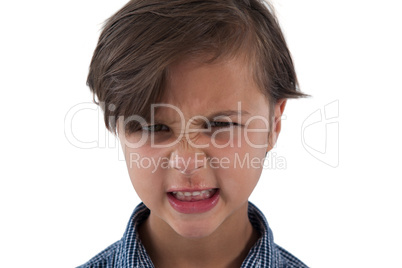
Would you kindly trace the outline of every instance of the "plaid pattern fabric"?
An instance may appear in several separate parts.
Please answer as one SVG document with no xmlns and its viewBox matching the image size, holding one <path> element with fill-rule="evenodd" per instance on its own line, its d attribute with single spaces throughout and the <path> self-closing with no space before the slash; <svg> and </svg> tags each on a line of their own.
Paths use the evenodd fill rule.
<svg viewBox="0 0 402 268">
<path fill-rule="evenodd" d="M 123 268 L 150 268 L 154 266 L 139 238 L 137 232 L 137 227 L 149 216 L 150 210 L 141 202 L 135 209 L 131 217 L 126 230 L 122 239 L 113 244 L 97 255 L 85 264 L 76 268 L 112 268 L 116 267 Z M 261 235 L 259 239 L 251 249 L 248 255 L 240 268 L 309 268 L 288 252 L 274 243 L 272 232 L 268 225 L 267 221 L 261 211 L 249 201 L 248 212 L 250 221 L 253 226 Z"/>
</svg>

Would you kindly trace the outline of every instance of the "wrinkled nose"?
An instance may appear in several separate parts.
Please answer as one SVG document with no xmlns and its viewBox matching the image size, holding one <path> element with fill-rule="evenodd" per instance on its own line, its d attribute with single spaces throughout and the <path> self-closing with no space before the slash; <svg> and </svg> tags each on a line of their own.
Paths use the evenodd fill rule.
<svg viewBox="0 0 402 268">
<path fill-rule="evenodd" d="M 169 163 L 170 167 L 174 169 L 187 176 L 191 176 L 196 172 L 204 167 L 206 162 L 206 158 L 205 154 L 201 151 L 192 151 L 176 150 L 171 153 Z"/>
</svg>

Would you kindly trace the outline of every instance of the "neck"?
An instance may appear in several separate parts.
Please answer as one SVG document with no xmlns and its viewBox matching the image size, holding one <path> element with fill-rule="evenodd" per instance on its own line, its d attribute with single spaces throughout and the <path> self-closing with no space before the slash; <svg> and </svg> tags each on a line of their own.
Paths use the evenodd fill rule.
<svg viewBox="0 0 402 268">
<path fill-rule="evenodd" d="M 247 211 L 248 205 L 247 203 L 227 218 L 210 236 L 194 239 L 185 238 L 179 235 L 165 222 L 151 213 L 148 219 L 139 227 L 139 233 L 142 241 L 155 267 L 240 267 L 247 254 L 258 238 L 258 235 L 249 222 Z"/>
</svg>

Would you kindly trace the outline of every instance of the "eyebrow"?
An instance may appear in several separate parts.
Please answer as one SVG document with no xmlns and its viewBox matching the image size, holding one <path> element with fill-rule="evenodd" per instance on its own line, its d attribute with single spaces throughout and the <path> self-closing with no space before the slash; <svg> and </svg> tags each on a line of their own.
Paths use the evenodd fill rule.
<svg viewBox="0 0 402 268">
<path fill-rule="evenodd" d="M 242 116 L 251 114 L 248 111 L 244 110 L 223 110 L 225 111 L 220 111 L 211 113 L 211 114 L 204 117 L 205 118 L 209 120 L 214 119 L 225 117 L 238 116 Z M 166 118 L 164 119 L 159 118 L 159 121 L 158 119 L 158 115 L 156 115 L 155 118 L 156 120 L 154 121 L 159 122 L 165 122 Z M 198 119 L 197 119 L 194 121 L 198 121 Z"/>
<path fill-rule="evenodd" d="M 209 115 L 207 118 L 212 118 L 223 117 L 238 116 L 247 115 L 251 114 L 247 111 L 243 110 L 225 110 L 223 111 L 219 111 Z"/>
</svg>

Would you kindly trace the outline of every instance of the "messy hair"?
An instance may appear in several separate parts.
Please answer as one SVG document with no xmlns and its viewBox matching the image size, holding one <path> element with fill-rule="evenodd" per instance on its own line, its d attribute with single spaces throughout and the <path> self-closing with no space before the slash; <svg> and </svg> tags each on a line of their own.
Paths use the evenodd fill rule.
<svg viewBox="0 0 402 268">
<path fill-rule="evenodd" d="M 190 57 L 205 58 L 206 63 L 215 61 L 224 57 L 242 55 L 247 59 L 251 67 L 255 83 L 268 99 L 271 109 L 278 99 L 305 97 L 298 88 L 298 82 L 293 62 L 284 37 L 271 6 L 260 0 L 132 0 L 106 21 L 91 62 L 87 82 L 94 97 L 94 101 L 102 106 L 106 128 L 116 134 L 116 123 L 119 116 L 126 118 L 137 115 L 149 120 L 151 104 L 159 102 L 163 93 L 169 67 L 175 62 Z M 133 122 L 125 125 L 125 132 L 135 132 L 139 125 Z"/>
</svg>

